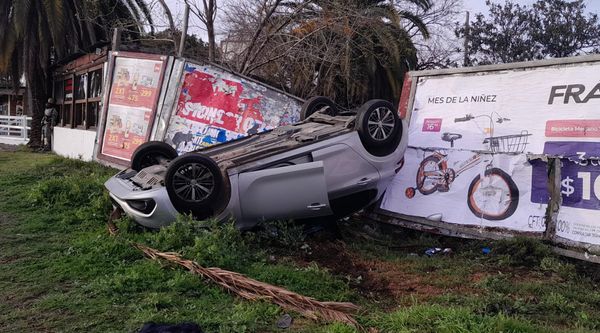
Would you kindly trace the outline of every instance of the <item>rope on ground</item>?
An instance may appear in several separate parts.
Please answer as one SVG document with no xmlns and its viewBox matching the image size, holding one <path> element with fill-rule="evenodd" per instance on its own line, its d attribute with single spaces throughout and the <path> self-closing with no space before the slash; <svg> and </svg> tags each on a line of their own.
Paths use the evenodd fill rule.
<svg viewBox="0 0 600 333">
<path fill-rule="evenodd" d="M 185 268 L 191 272 L 215 283 L 230 292 L 250 301 L 267 300 L 285 309 L 294 311 L 312 320 L 321 320 L 329 322 L 342 322 L 361 329 L 353 315 L 361 309 L 356 305 L 348 302 L 322 302 L 310 297 L 304 296 L 285 289 L 255 280 L 238 273 L 216 268 L 206 268 L 193 261 L 185 259 L 178 253 L 170 252 L 161 252 L 141 244 L 132 243 L 132 246 L 141 251 L 149 258 L 155 260 L 165 260 Z M 122 210 L 116 208 L 111 214 L 107 222 L 107 228 L 110 235 L 115 236 L 118 232 L 118 227 L 113 222 L 122 216 Z"/>
</svg>

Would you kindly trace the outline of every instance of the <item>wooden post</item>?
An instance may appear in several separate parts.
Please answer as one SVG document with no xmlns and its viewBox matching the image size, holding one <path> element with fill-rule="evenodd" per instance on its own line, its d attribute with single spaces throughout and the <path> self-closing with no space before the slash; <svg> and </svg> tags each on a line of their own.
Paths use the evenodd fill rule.
<svg viewBox="0 0 600 333">
<path fill-rule="evenodd" d="M 185 42 L 188 30 L 188 26 L 189 16 L 190 7 L 188 3 L 186 1 L 185 7 L 183 21 L 183 25 L 181 37 L 179 45 L 179 49 L 177 55 L 177 56 L 182 58 L 185 47 Z"/>
<path fill-rule="evenodd" d="M 119 51 L 120 46 L 121 42 L 121 29 L 119 28 L 114 28 L 113 32 L 112 43 L 111 45 L 112 51 Z"/>
<path fill-rule="evenodd" d="M 470 34 L 470 13 L 468 10 L 466 13 L 465 27 L 464 48 L 464 57 L 463 66 L 465 67 L 470 66 L 469 51 L 469 45 L 468 45 Z"/>
<path fill-rule="evenodd" d="M 553 241 L 556 235 L 556 230 L 559 210 L 562 204 L 561 170 L 562 162 L 560 158 L 549 158 L 548 161 L 549 175 L 548 184 L 548 188 L 550 196 L 550 200 L 548 204 L 546 215 L 546 229 L 544 235 L 546 239 Z"/>
</svg>

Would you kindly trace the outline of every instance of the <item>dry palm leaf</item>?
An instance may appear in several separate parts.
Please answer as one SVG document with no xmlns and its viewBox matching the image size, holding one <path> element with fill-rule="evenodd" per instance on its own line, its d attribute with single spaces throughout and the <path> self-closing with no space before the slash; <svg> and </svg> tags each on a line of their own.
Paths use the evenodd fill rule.
<svg viewBox="0 0 600 333">
<path fill-rule="evenodd" d="M 193 273 L 210 280 L 227 290 L 247 300 L 267 300 L 282 307 L 299 313 L 308 318 L 315 320 L 333 321 L 346 323 L 356 327 L 360 326 L 352 316 L 360 308 L 353 303 L 343 302 L 322 302 L 293 292 L 285 289 L 255 280 L 238 273 L 216 268 L 205 268 L 194 262 L 183 258 L 180 254 L 172 252 L 161 252 L 140 244 L 133 244 L 133 246 L 140 250 L 148 257 L 155 260 L 165 260 L 184 267 Z"/>
</svg>

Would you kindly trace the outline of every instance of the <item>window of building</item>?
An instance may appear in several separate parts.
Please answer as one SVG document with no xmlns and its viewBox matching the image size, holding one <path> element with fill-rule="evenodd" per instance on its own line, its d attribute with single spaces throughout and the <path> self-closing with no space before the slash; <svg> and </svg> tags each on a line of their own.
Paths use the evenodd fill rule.
<svg viewBox="0 0 600 333">
<path fill-rule="evenodd" d="M 72 116 L 71 118 L 72 108 L 72 104 L 63 104 L 61 110 L 61 117 L 62 123 L 61 121 L 62 126 L 69 127 L 71 127 L 72 121 L 71 123 Z"/>
<path fill-rule="evenodd" d="M 59 125 L 67 127 L 95 130 L 97 125 L 100 109 L 100 105 L 102 97 L 103 65 L 100 65 L 87 69 L 65 76 L 54 82 L 54 97 L 59 110 L 59 115 L 61 119 Z"/>
<path fill-rule="evenodd" d="M 91 102 L 87 104 L 86 126 L 91 129 L 95 129 L 97 125 L 100 108 L 100 103 L 98 102 Z"/>
</svg>

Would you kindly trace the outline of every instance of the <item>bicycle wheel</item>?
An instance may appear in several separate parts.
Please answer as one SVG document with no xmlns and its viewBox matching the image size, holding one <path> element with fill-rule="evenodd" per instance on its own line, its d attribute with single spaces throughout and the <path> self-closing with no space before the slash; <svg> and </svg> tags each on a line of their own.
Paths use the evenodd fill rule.
<svg viewBox="0 0 600 333">
<path fill-rule="evenodd" d="M 491 168 L 485 172 L 483 180 L 480 174 L 473 179 L 469 187 L 467 200 L 469 208 L 473 214 L 484 219 L 494 221 L 503 220 L 509 217 L 514 213 L 518 206 L 519 196 L 519 191 L 516 185 L 510 176 L 502 170 L 498 168 Z"/>
<path fill-rule="evenodd" d="M 416 186 L 420 193 L 424 195 L 428 195 L 433 193 L 437 190 L 440 180 L 443 180 L 443 172 L 440 166 L 441 158 L 435 155 L 430 155 L 423 160 L 420 164 L 416 177 Z"/>
</svg>

